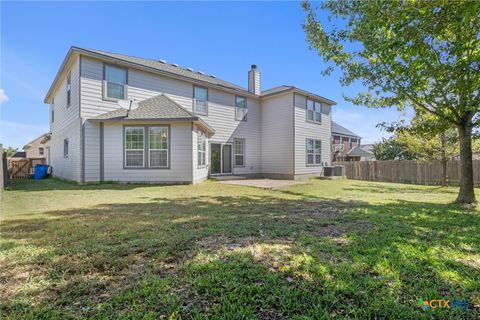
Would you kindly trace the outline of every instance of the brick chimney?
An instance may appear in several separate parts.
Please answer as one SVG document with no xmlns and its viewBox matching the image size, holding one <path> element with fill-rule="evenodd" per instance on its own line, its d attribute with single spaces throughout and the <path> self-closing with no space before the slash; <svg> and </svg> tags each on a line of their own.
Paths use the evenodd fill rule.
<svg viewBox="0 0 480 320">
<path fill-rule="evenodd" d="M 261 94 L 260 81 L 260 72 L 255 64 L 254 64 L 250 66 L 252 67 L 251 68 L 248 73 L 248 91 L 256 95 L 260 95 Z"/>
</svg>

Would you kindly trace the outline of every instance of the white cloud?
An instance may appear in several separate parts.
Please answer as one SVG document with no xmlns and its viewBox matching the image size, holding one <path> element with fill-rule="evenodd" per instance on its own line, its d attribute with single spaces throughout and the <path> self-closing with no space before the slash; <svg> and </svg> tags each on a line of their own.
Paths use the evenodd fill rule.
<svg viewBox="0 0 480 320">
<path fill-rule="evenodd" d="M 31 141 L 37 137 L 49 131 L 49 125 L 43 125 L 23 123 L 4 121 L 0 121 L 0 143 L 5 147 L 11 146 L 16 147 L 20 149 L 27 143 Z"/>
<path fill-rule="evenodd" d="M 7 102 L 9 99 L 4 90 L 5 89 L 0 88 L 0 104 Z"/>
</svg>

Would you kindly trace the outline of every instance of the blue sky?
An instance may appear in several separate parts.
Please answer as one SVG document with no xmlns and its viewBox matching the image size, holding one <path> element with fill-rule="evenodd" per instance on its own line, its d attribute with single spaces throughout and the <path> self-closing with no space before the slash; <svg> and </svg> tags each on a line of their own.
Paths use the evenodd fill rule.
<svg viewBox="0 0 480 320">
<path fill-rule="evenodd" d="M 236 2 L 232 3 L 202 2 L 161 3 L 157 2 L 1 2 L 1 74 L 0 85 L 1 117 L 0 142 L 7 146 L 20 147 L 37 136 L 48 131 L 48 107 L 43 103 L 43 99 L 70 46 L 77 46 L 164 60 L 211 74 L 223 79 L 243 86 L 247 85 L 247 72 L 251 64 L 257 64 L 262 76 L 262 89 L 284 84 L 293 85 L 337 101 L 333 114 L 334 120 L 362 136 L 364 143 L 374 142 L 385 134 L 374 127 L 379 122 L 396 120 L 400 114 L 394 109 L 378 110 L 355 106 L 345 102 L 341 94 L 351 95 L 362 88 L 358 86 L 344 88 L 339 85 L 338 74 L 327 77 L 321 76 L 320 72 L 324 67 L 322 59 L 313 51 L 309 50 L 301 25 L 305 16 L 298 2 Z"/>
</svg>

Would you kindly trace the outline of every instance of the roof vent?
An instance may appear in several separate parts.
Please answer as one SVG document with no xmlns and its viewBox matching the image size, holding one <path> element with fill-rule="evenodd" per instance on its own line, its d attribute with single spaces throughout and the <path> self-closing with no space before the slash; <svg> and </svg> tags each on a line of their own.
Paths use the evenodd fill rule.
<svg viewBox="0 0 480 320">
<path fill-rule="evenodd" d="M 180 66 L 178 64 L 174 63 L 173 62 L 172 66 L 176 67 Z"/>
<path fill-rule="evenodd" d="M 165 64 L 166 62 L 166 61 L 162 59 L 163 60 L 159 60 L 159 62 Z"/>
<path fill-rule="evenodd" d="M 193 69 L 191 68 L 186 68 L 188 71 L 193 72 Z"/>
<path fill-rule="evenodd" d="M 211 78 L 216 78 L 216 76 L 214 75 L 210 75 Z"/>
<path fill-rule="evenodd" d="M 202 71 L 197 71 L 198 74 L 204 75 L 204 72 Z"/>
</svg>

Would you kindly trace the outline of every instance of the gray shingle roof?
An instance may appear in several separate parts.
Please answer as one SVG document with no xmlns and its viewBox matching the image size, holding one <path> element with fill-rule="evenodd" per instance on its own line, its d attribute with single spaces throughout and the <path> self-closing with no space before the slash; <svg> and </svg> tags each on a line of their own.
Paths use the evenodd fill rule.
<svg viewBox="0 0 480 320">
<path fill-rule="evenodd" d="M 280 86 L 274 87 L 267 90 L 265 90 L 261 92 L 262 95 L 275 94 L 273 93 L 281 92 L 285 90 L 291 89 L 295 88 L 292 86 L 282 85 Z"/>
<path fill-rule="evenodd" d="M 96 116 L 92 119 L 99 120 L 131 120 L 154 119 L 177 119 L 194 120 L 198 118 L 175 102 L 163 94 L 153 97 L 140 102 L 139 101 L 137 108 L 130 110 L 127 116 L 127 110 L 122 108 Z"/>
<path fill-rule="evenodd" d="M 361 137 L 348 129 L 344 127 L 333 121 L 331 123 L 331 128 L 332 134 L 335 134 L 349 136 L 354 137 L 361 138 Z"/>
<path fill-rule="evenodd" d="M 150 120 L 173 121 L 194 121 L 198 123 L 208 131 L 214 134 L 215 130 L 206 123 L 199 117 L 185 109 L 177 103 L 164 94 L 161 94 L 140 102 L 139 101 L 137 108 L 130 110 L 129 113 L 126 109 L 121 108 L 102 114 L 90 119 L 94 121 L 109 121 Z"/>
<path fill-rule="evenodd" d="M 226 81 L 217 78 L 211 75 L 202 74 L 196 71 L 190 71 L 189 69 L 178 66 L 174 66 L 173 64 L 165 63 L 152 59 L 148 59 L 126 55 L 91 49 L 85 48 L 79 48 L 79 49 L 97 54 L 132 63 L 156 69 L 162 71 L 189 78 L 191 79 L 203 81 L 211 84 L 235 90 L 240 90 L 248 93 L 248 90 L 242 87 Z"/>
<path fill-rule="evenodd" d="M 360 147 L 356 146 L 350 150 L 347 154 L 352 157 L 366 157 L 371 156 L 374 154 Z"/>
</svg>

